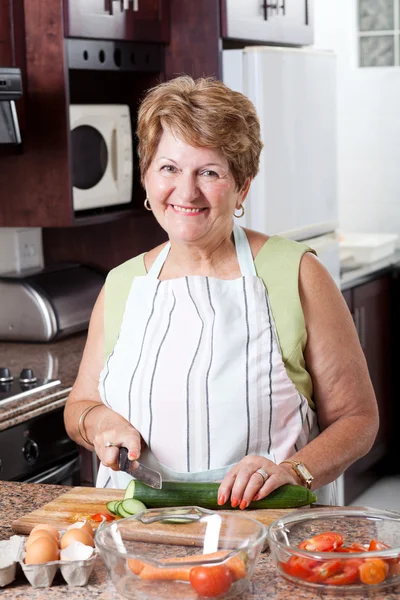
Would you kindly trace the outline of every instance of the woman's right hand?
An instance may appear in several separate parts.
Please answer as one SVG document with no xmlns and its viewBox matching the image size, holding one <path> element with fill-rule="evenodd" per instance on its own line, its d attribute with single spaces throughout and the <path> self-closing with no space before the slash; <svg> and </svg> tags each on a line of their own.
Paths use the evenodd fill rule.
<svg viewBox="0 0 400 600">
<path fill-rule="evenodd" d="M 123 417 L 108 407 L 102 406 L 90 412 L 85 420 L 85 427 L 89 440 L 91 440 L 97 455 L 103 465 L 117 471 L 119 470 L 119 447 L 126 447 L 128 450 L 128 459 L 135 460 L 140 457 L 142 439 L 139 432 Z M 107 447 L 107 443 L 113 444 Z"/>
</svg>

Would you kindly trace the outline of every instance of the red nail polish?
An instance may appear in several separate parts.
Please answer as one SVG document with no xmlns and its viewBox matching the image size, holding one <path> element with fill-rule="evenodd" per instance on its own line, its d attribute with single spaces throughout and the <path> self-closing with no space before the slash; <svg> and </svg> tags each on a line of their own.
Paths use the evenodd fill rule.
<svg viewBox="0 0 400 600">
<path fill-rule="evenodd" d="M 130 452 L 128 455 L 128 459 L 131 460 L 136 460 L 137 456 L 136 453 Z"/>
<path fill-rule="evenodd" d="M 222 494 L 218 496 L 218 505 L 222 505 L 225 504 L 226 500 L 225 496 Z"/>
<path fill-rule="evenodd" d="M 243 510 L 246 508 L 247 508 L 248 504 L 249 504 L 247 500 L 243 499 L 240 504 L 240 509 Z"/>
<path fill-rule="evenodd" d="M 234 508 L 238 506 L 239 504 L 239 500 L 237 498 L 233 497 L 231 499 L 231 506 Z"/>
</svg>

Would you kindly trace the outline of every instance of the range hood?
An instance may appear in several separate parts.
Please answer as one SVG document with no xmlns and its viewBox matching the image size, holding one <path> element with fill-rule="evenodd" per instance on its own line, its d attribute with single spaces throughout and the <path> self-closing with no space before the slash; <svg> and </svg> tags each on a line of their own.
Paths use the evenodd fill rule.
<svg viewBox="0 0 400 600">
<path fill-rule="evenodd" d="M 16 68 L 10 68 L 0 67 L 0 144 L 21 144 L 21 138 L 17 114 L 15 106 L 15 100 L 18 100 L 22 95 L 22 82 L 20 69 Z"/>
</svg>

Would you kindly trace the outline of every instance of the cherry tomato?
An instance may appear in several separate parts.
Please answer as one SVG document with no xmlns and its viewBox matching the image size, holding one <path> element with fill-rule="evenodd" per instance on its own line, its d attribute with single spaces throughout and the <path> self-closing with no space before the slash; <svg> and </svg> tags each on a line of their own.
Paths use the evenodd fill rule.
<svg viewBox="0 0 400 600">
<path fill-rule="evenodd" d="M 340 560 L 329 560 L 325 561 L 312 569 L 312 575 L 306 579 L 307 581 L 317 583 L 323 582 L 327 579 L 335 574 L 342 568 L 342 564 Z"/>
<path fill-rule="evenodd" d="M 390 549 L 392 547 L 376 539 L 372 539 L 370 542 L 369 546 L 368 551 L 380 551 Z M 396 558 L 392 558 L 384 559 L 388 564 L 395 564 L 400 563 L 400 557 Z"/>
<path fill-rule="evenodd" d="M 97 513 L 93 515 L 92 514 L 91 519 L 92 521 L 99 522 L 103 521 L 104 519 L 107 521 L 113 521 L 114 519 L 114 517 L 106 513 Z"/>
<path fill-rule="evenodd" d="M 291 556 L 289 560 L 286 563 L 282 562 L 280 564 L 283 571 L 287 574 L 297 578 L 303 579 L 307 579 L 313 575 L 313 567 L 317 565 L 318 561 L 311 560 L 304 558 L 296 556 Z"/>
<path fill-rule="evenodd" d="M 304 541 L 300 543 L 298 547 L 304 550 L 311 551 L 321 552 L 330 551 L 334 550 L 343 544 L 343 538 L 340 534 L 333 532 L 325 532 Z"/>
<path fill-rule="evenodd" d="M 357 542 L 353 542 L 350 546 L 344 547 L 346 546 L 341 546 L 335 549 L 334 552 L 354 553 L 357 552 L 367 552 L 367 548 L 363 545 Z"/>
<path fill-rule="evenodd" d="M 359 567 L 363 561 L 356 559 L 347 559 L 343 562 L 342 560 L 341 571 L 326 579 L 325 579 L 324 583 L 332 585 L 345 585 L 354 583 L 358 580 L 359 576 Z"/>
<path fill-rule="evenodd" d="M 228 591 L 232 582 L 232 576 L 229 568 L 225 565 L 217 565 L 213 566 L 201 566 L 192 568 L 190 572 L 190 582 L 192 586 L 199 595 L 209 598 L 217 596 Z"/>
</svg>

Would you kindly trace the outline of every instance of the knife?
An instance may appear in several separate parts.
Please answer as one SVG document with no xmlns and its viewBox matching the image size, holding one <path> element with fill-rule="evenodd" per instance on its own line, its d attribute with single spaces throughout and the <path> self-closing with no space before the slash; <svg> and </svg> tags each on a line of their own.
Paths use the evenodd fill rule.
<svg viewBox="0 0 400 600">
<path fill-rule="evenodd" d="M 162 478 L 160 473 L 142 464 L 135 460 L 128 460 L 128 449 L 125 447 L 120 447 L 119 452 L 119 466 L 120 470 L 126 472 L 134 478 L 155 489 L 162 489 Z"/>
</svg>

